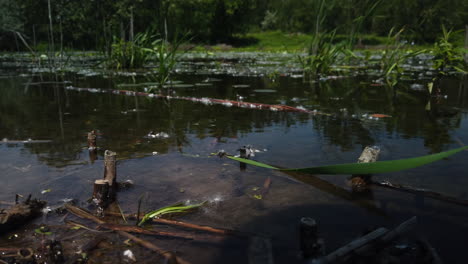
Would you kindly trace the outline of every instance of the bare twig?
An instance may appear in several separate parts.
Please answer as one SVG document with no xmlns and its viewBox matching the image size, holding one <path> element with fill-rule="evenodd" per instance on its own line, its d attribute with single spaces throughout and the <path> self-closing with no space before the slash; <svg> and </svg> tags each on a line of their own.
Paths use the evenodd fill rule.
<svg viewBox="0 0 468 264">
<path fill-rule="evenodd" d="M 128 238 L 145 247 L 161 255 L 168 260 L 174 259 L 174 253 L 165 250 L 155 245 L 150 242 L 137 237 L 128 233 L 124 231 L 117 231 L 118 234 Z M 106 222 L 96 217 L 90 213 L 85 210 L 70 204 L 65 204 L 65 208 L 70 212 L 75 215 L 82 218 L 88 219 L 97 223 L 101 225 L 106 224 Z M 178 264 L 189 264 L 189 262 L 180 258 L 176 256 L 175 258 Z"/>
</svg>

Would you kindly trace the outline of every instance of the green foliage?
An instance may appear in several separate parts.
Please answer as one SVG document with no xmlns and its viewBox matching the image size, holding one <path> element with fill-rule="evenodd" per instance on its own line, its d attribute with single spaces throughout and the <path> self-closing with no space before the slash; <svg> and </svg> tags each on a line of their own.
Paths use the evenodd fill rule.
<svg viewBox="0 0 468 264">
<path fill-rule="evenodd" d="M 19 6 L 18 7 L 17 1 L 11 0 L 0 0 L 0 32 L 3 31 L 15 31 L 19 30 L 23 26 L 23 22 L 21 18 Z"/>
<path fill-rule="evenodd" d="M 404 26 L 408 29 L 402 37 L 419 42 L 434 42 L 438 37 L 440 25 L 444 24 L 449 28 L 460 29 L 464 27 L 468 17 L 468 2 L 463 0 L 389 0 L 385 1 L 363 0 L 239 0 L 141 0 L 135 1 L 123 0 L 79 1 L 56 0 L 50 1 L 53 21 L 53 34 L 57 41 L 62 33 L 64 47 L 76 49 L 97 49 L 110 53 L 113 36 L 118 36 L 123 40 L 132 41 L 132 32 L 138 33 L 152 30 L 164 37 L 167 30 L 169 39 L 188 33 L 195 41 L 203 43 L 216 43 L 232 41 L 232 36 L 246 33 L 252 29 L 280 30 L 289 33 L 316 33 L 319 24 L 319 32 L 329 32 L 336 29 L 337 35 L 351 34 L 350 42 L 355 43 L 364 34 L 386 35 L 392 27 L 399 28 Z M 0 0 L 0 36 L 2 40 L 0 48 L 15 50 L 16 46 L 12 35 L 7 31 L 12 29 L 21 33 L 32 46 L 41 42 L 49 42 L 50 34 L 48 27 L 48 8 L 44 1 L 30 0 L 15 1 L 11 0 Z M 123 50 L 132 49 L 122 42 L 119 48 Z"/>
<path fill-rule="evenodd" d="M 162 216 L 167 214 L 171 214 L 186 213 L 192 210 L 196 209 L 201 206 L 206 202 L 202 202 L 202 203 L 190 205 L 184 205 L 184 203 L 178 203 L 164 207 L 161 208 L 150 212 L 144 215 L 143 219 L 137 224 L 140 226 L 144 224 L 147 221 L 153 218 L 158 218 Z"/>
<path fill-rule="evenodd" d="M 326 75 L 330 74 L 333 70 L 333 66 L 339 62 L 339 59 L 343 57 L 344 48 L 343 45 L 333 44 L 333 40 L 335 33 L 334 32 L 327 34 L 319 34 L 313 36 L 309 48 L 309 55 L 304 57 L 298 56 L 299 61 L 302 67 L 305 72 L 317 77 L 321 74 Z"/>
<path fill-rule="evenodd" d="M 435 154 L 412 158 L 387 161 L 382 161 L 370 163 L 353 163 L 333 165 L 315 167 L 291 169 L 286 169 L 278 168 L 259 162 L 241 158 L 230 156 L 226 156 L 233 160 L 260 167 L 283 171 L 295 171 L 312 174 L 366 174 L 385 173 L 399 171 L 413 168 L 428 164 L 436 161 L 444 159 L 461 151 L 468 149 L 468 146 L 459 148 L 448 151 Z"/>
<path fill-rule="evenodd" d="M 127 69 L 140 68 L 144 66 L 148 61 L 153 53 L 153 46 L 162 41 L 146 33 L 138 33 L 133 41 L 117 40 L 112 45 L 110 57 L 108 59 L 107 63 L 109 67 L 119 69 Z"/>
<path fill-rule="evenodd" d="M 159 85 L 159 89 L 160 88 L 169 81 L 170 76 L 174 68 L 176 63 L 178 60 L 179 56 L 177 52 L 179 47 L 183 42 L 175 40 L 173 45 L 171 45 L 166 41 L 159 41 L 158 44 L 153 47 L 153 52 L 155 53 L 158 73 L 156 77 L 156 81 Z"/>
<path fill-rule="evenodd" d="M 403 72 L 402 64 L 406 62 L 410 58 L 411 58 L 426 51 L 424 50 L 419 50 L 415 51 L 404 48 L 406 44 L 400 40 L 401 33 L 405 30 L 403 29 L 399 30 L 398 32 L 394 32 L 394 28 L 392 28 L 389 33 L 387 39 L 387 43 L 383 52 L 382 53 L 382 57 L 380 61 L 380 67 L 382 76 L 387 82 L 391 86 L 395 86 L 398 82 Z"/>
<path fill-rule="evenodd" d="M 434 45 L 432 51 L 434 56 L 433 63 L 434 63 L 433 68 L 438 70 L 439 74 L 443 75 L 447 74 L 447 70 L 452 68 L 459 72 L 467 73 L 467 65 L 463 57 L 463 53 L 457 50 L 455 46 L 450 42 L 452 35 L 452 30 L 447 31 L 446 27 L 442 25 L 442 35 L 439 39 Z"/>
</svg>

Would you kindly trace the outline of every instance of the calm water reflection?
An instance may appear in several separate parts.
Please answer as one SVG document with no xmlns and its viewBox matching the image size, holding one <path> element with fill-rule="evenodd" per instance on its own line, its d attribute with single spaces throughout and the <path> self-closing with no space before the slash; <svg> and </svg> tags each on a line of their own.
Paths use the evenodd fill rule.
<svg viewBox="0 0 468 264">
<path fill-rule="evenodd" d="M 172 89 L 176 95 L 237 100 L 241 95 L 244 101 L 289 105 L 323 112 L 327 115 L 277 112 L 202 104 L 193 102 L 67 90 L 64 86 L 116 89 L 119 84 L 148 82 L 147 77 L 85 77 L 74 74 L 59 76 L 40 74 L 21 76 L 15 72 L 2 72 L 0 80 L 0 138 L 11 140 L 52 140 L 45 143 L 0 143 L 0 200 L 10 200 L 18 193 L 39 195 L 53 204 L 65 198 L 75 198 L 85 201 L 91 194 L 91 182 L 102 175 L 102 154 L 105 149 L 116 151 L 120 159 L 118 178 L 135 180 L 135 188 L 119 195 L 124 210 L 135 211 L 135 202 L 142 193 L 146 193 L 146 209 L 181 200 L 210 200 L 214 204 L 204 211 L 187 218 L 203 223 L 275 234 L 285 244 L 297 246 L 293 225 L 301 216 L 308 215 L 317 218 L 331 249 L 344 243 L 372 225 L 392 225 L 415 214 L 422 220 L 419 228 L 450 263 L 463 263 L 458 253 L 468 241 L 468 209 L 407 194 L 377 188 L 365 197 L 356 197 L 350 192 L 345 180 L 348 176 L 321 176 L 289 175 L 249 167 L 243 172 L 231 161 L 209 155 L 221 149 L 234 154 L 239 147 L 249 144 L 261 151 L 254 157 L 263 162 L 285 167 L 299 167 L 355 161 L 366 145 L 378 145 L 381 149 L 381 160 L 399 159 L 447 150 L 468 142 L 468 99 L 467 80 L 446 79 L 441 82 L 441 97 L 430 97 L 423 91 L 409 88 L 416 83 L 425 86 L 427 81 L 408 81 L 395 90 L 373 84 L 372 77 L 353 77 L 304 85 L 302 79 L 284 76 L 266 77 L 236 77 L 225 75 L 180 74 L 174 78 L 186 84 L 204 83 L 208 85 Z M 429 189 L 468 200 L 467 151 L 449 159 L 408 171 L 377 175 L 375 179 Z M 93 129 L 98 130 L 98 157 L 95 161 L 86 150 L 86 133 Z M 252 189 L 263 184 L 267 177 L 272 177 L 272 187 L 262 200 L 254 200 Z M 146 138 L 150 131 L 168 133 L 168 138 Z M 369 119 L 373 113 L 392 115 L 387 118 Z M 212 256 L 200 256 L 200 262 L 214 261 Z M 48 194 L 40 195 L 43 189 L 52 189 Z M 286 259 L 289 253 L 285 252 L 277 257 Z M 448 235 L 449 244 L 439 239 Z M 40 83 L 65 81 L 70 83 Z"/>
</svg>

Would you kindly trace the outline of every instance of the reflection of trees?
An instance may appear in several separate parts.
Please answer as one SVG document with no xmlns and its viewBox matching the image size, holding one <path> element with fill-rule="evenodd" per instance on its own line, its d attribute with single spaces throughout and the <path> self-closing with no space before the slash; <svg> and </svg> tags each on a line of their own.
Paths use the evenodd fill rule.
<svg viewBox="0 0 468 264">
<path fill-rule="evenodd" d="M 294 124 L 300 118 L 307 119 L 307 115 L 298 115 L 246 109 L 232 108 L 216 105 L 210 106 L 179 100 L 166 101 L 141 97 L 124 96 L 109 94 L 69 91 L 62 88 L 48 85 L 29 87 L 27 91 L 22 90 L 22 81 L 18 79 L 6 85 L 0 101 L 0 115 L 2 136 L 12 139 L 51 139 L 52 143 L 42 144 L 30 144 L 23 146 L 38 156 L 40 160 L 54 166 L 60 166 L 87 159 L 87 155 L 80 156 L 86 144 L 86 133 L 97 128 L 102 135 L 98 139 L 98 146 L 104 149 L 111 149 L 117 152 L 121 158 L 136 157 L 154 152 L 167 153 L 172 147 L 181 150 L 185 146 L 190 145 L 190 134 L 196 135 L 198 138 L 215 137 L 219 139 L 223 137 L 235 137 L 240 133 L 249 133 L 256 129 L 279 123 L 287 125 Z M 171 136 L 167 139 L 145 139 L 144 136 L 150 131 L 165 132 Z"/>
<path fill-rule="evenodd" d="M 12 139 L 52 139 L 53 143 L 24 145 L 28 150 L 38 155 L 39 159 L 53 166 L 68 164 L 79 159 L 87 159 L 87 155 L 80 157 L 86 144 L 86 133 L 97 128 L 102 135 L 98 140 L 98 147 L 115 150 L 121 158 L 133 157 L 150 154 L 154 151 L 165 153 L 173 148 L 179 151 L 192 144 L 191 135 L 199 139 L 212 137 L 217 139 L 232 138 L 271 126 L 278 125 L 287 128 L 299 122 L 306 122 L 310 117 L 303 114 L 266 111 L 202 104 L 179 100 L 164 100 L 99 93 L 68 91 L 59 86 L 44 85 L 40 86 L 24 86 L 24 79 L 0 79 L 3 94 L 0 98 L 0 137 Z M 396 90 L 386 87 L 374 87 L 364 84 L 358 84 L 359 79 L 346 79 L 315 84 L 311 87 L 304 87 L 300 80 L 280 78 L 276 93 L 251 96 L 252 102 L 277 103 L 279 98 L 287 101 L 289 105 L 302 105 L 310 109 L 316 109 L 332 114 L 313 116 L 313 127 L 331 144 L 340 146 L 342 150 L 350 150 L 356 145 L 371 145 L 376 143 L 376 136 L 402 135 L 407 138 L 424 138 L 426 146 L 434 152 L 442 150 L 444 145 L 451 143 L 450 131 L 460 126 L 461 116 L 449 106 L 454 105 L 466 107 L 466 101 L 450 93 L 465 95 L 467 90 L 456 82 L 442 83 L 449 96 L 449 101 L 436 102 L 433 97 L 430 111 L 425 110 L 428 98 L 424 93 L 400 87 Z M 251 82 L 251 89 L 263 88 L 271 89 L 269 82 L 257 78 L 237 79 L 229 77 L 210 90 L 177 90 L 178 95 L 194 95 L 233 99 L 238 91 L 231 85 Z M 359 119 L 351 118 L 351 114 L 361 115 L 365 113 L 388 113 L 393 117 L 379 120 L 379 126 L 369 126 Z M 84 81 L 74 80 L 79 86 L 107 88 L 112 83 L 102 78 L 92 78 Z M 170 139 L 151 139 L 142 138 L 150 131 L 169 133 Z M 293 97 L 301 98 L 299 102 L 291 101 Z M 242 91 L 247 94 L 252 94 L 247 89 Z M 346 108 L 347 114 L 339 110 Z"/>
</svg>

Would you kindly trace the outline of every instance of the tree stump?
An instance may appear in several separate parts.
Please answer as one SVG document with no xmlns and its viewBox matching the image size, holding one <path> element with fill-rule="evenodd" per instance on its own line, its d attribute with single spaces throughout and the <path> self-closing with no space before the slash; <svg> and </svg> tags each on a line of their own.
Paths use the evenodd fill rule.
<svg viewBox="0 0 468 264">
<path fill-rule="evenodd" d="M 104 160 L 104 175 L 103 179 L 95 180 L 92 200 L 97 206 L 104 208 L 106 207 L 115 200 L 116 193 L 117 189 L 116 174 L 116 153 L 106 149 Z"/>
<path fill-rule="evenodd" d="M 302 252 L 303 257 L 306 259 L 312 258 L 316 258 L 324 254 L 324 244 L 322 239 L 319 239 L 317 231 L 318 231 L 316 222 L 313 218 L 307 217 L 303 217 L 300 221 L 299 227 L 300 243 L 300 248 Z"/>
</svg>

